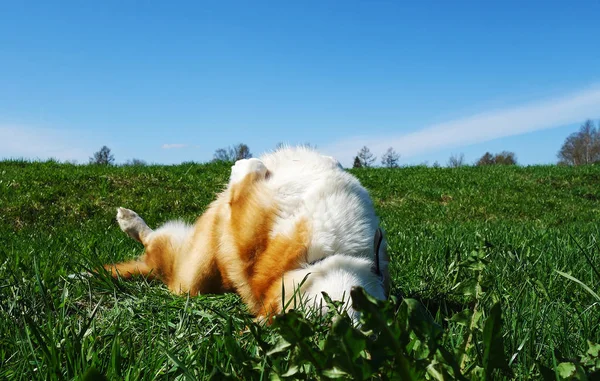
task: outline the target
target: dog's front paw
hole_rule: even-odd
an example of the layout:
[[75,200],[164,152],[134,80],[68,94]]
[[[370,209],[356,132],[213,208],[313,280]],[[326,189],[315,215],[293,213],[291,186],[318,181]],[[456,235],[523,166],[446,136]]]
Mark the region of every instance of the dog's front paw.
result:
[[255,158],[251,158],[247,159],[238,160],[232,167],[230,179],[230,184],[234,184],[239,182],[243,180],[247,175],[253,173],[263,178],[267,175],[267,168],[261,160]]

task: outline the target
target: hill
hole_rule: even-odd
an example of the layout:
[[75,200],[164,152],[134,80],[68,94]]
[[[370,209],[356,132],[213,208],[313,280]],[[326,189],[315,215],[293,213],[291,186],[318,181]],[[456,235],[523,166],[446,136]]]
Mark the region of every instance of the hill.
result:
[[[75,280],[65,277],[93,266],[136,256],[142,248],[123,234],[115,222],[115,207],[124,206],[138,211],[151,227],[176,217],[192,223],[228,180],[229,165],[187,163],[175,166],[80,166],[50,162],[3,161],[0,166],[0,379],[71,379],[94,368],[111,378],[219,377],[254,378],[266,370],[291,372],[286,355],[296,356],[289,345],[273,352],[287,327],[304,327],[304,320],[284,324],[276,331],[254,324],[235,295],[205,295],[190,299],[170,295],[160,283],[112,281],[102,277]],[[545,368],[588,352],[587,340],[600,343],[600,301],[592,294],[600,289],[600,228],[600,166],[570,167],[489,167],[437,168],[361,169],[351,170],[370,191],[388,238],[392,260],[393,293],[398,299],[411,298],[420,301],[444,333],[434,340],[451,353],[467,346],[467,372],[473,375],[486,366],[484,321],[494,315],[493,305],[501,302],[504,355],[510,369],[494,374],[522,378],[541,376]],[[328,335],[326,326],[306,322],[315,338],[311,343],[321,350],[319,339]],[[315,358],[297,372],[314,372]],[[417,354],[412,346],[409,355],[431,359],[431,354]],[[566,273],[588,286],[590,290],[557,272]],[[389,369],[401,366],[396,356]],[[465,344],[469,329],[473,337]]]

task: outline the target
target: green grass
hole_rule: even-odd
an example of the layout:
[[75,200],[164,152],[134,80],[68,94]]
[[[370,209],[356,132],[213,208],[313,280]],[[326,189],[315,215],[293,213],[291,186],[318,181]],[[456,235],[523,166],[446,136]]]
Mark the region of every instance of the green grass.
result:
[[[535,378],[560,376],[570,360],[579,367],[590,342],[600,343],[600,302],[593,293],[600,294],[600,167],[499,167],[364,169],[352,171],[370,191],[389,240],[394,296],[405,301],[399,311],[394,301],[380,307],[401,328],[388,341],[390,346],[402,344],[392,357],[369,347],[376,339],[385,347],[385,332],[371,339],[337,321],[333,325],[303,320],[301,314],[279,319],[274,328],[256,325],[236,295],[204,295],[192,298],[174,296],[160,283],[114,281],[103,277],[70,281],[65,276],[104,263],[131,258],[140,253],[141,247],[119,230],[114,218],[116,206],[132,207],[152,226],[177,217],[192,223],[228,179],[229,165],[188,163],[175,166],[106,167],[8,161],[0,163],[0,379],[77,379],[94,370],[112,379],[200,379],[209,378],[266,379],[287,373],[293,377],[363,377],[344,369],[344,359],[336,359],[335,351],[343,348],[370,353],[351,360],[380,367],[365,375],[386,378],[390,369],[424,369],[423,364],[447,350],[457,362],[468,378],[484,377],[490,363],[487,347],[499,351],[493,334],[496,303],[502,310],[501,346],[510,370],[493,371],[495,377]],[[433,318],[425,330],[414,321],[407,326],[411,334],[404,338],[401,320]],[[413,298],[422,303],[428,313],[411,316]],[[586,287],[556,271],[570,274]],[[303,338],[294,343],[293,335],[300,332]]]

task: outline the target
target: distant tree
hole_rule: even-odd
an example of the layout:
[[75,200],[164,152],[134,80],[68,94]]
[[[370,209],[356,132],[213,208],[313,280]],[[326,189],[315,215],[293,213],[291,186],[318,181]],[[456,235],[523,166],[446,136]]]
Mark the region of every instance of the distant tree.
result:
[[441,167],[440,163],[436,160],[433,164],[432,167],[435,168],[439,168]]
[[459,167],[464,166],[464,155],[465,154],[461,153],[457,155],[455,154],[451,155],[448,161],[448,167],[455,168]]
[[486,152],[476,163],[477,167],[478,166],[492,165],[495,164],[494,157],[490,152]]
[[514,152],[506,151],[502,151],[502,152],[495,155],[494,157],[494,161],[496,165],[516,165],[517,161],[516,156]]
[[360,159],[357,155],[354,160],[353,167],[354,168],[362,168],[362,164]]
[[503,151],[494,155],[489,152],[487,152],[474,164],[478,166],[499,165],[516,165],[517,161],[515,153],[510,151]]
[[216,150],[213,156],[213,161],[235,162],[235,161],[243,159],[251,158],[252,156],[249,147],[245,144],[241,143],[236,145],[225,148],[220,148]]
[[147,165],[146,161],[139,159],[134,158],[134,159],[129,160],[124,164],[127,166],[145,166]]
[[381,161],[382,165],[383,166],[387,168],[394,168],[398,167],[398,163],[400,158],[400,154],[396,153],[396,152],[391,146],[382,157]]
[[357,157],[359,158],[362,167],[371,167],[376,160],[376,156],[373,155],[367,146],[363,146],[360,151],[359,150]]
[[246,144],[241,143],[235,146],[234,145],[235,159],[236,161],[239,160],[245,159],[252,158],[252,155],[249,148]]
[[587,120],[580,128],[578,132],[573,133],[567,137],[557,155],[559,160],[559,164],[566,165],[582,165],[596,163],[600,162],[600,131],[596,128],[591,120]]
[[112,165],[114,162],[114,157],[111,153],[111,151],[107,146],[103,146],[99,151],[94,153],[93,157],[89,157],[89,161],[91,164],[108,165]]
[[235,153],[230,149],[232,148],[219,148],[214,152],[213,157],[213,161],[218,162],[218,161],[227,162],[233,162],[235,159]]

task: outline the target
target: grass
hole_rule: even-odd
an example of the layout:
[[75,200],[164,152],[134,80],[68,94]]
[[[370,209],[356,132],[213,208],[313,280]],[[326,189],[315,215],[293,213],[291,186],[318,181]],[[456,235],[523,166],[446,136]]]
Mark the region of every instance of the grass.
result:
[[[593,343],[600,343],[600,242],[600,167],[498,167],[362,169],[352,171],[370,191],[390,243],[394,300],[369,312],[373,302],[363,302],[368,326],[378,319],[393,328],[369,337],[343,323],[343,318],[333,316],[333,325],[306,320],[299,312],[280,318],[273,328],[256,325],[236,295],[204,295],[193,298],[173,296],[159,283],[113,281],[105,277],[73,280],[65,276],[103,263],[128,259],[140,253],[141,247],[119,230],[114,217],[117,205],[135,209],[152,227],[174,217],[191,222],[202,212],[228,178],[229,165],[185,163],[177,166],[137,166],[119,167],[79,166],[49,162],[0,161],[0,379],[82,379],[103,375],[110,379],[245,379],[337,377],[357,378],[392,378],[401,376],[400,369],[413,369],[415,377],[436,378],[434,369],[445,369],[446,378],[485,377],[527,379],[572,377],[582,371],[591,374],[600,366],[583,364],[596,361]],[[502,355],[495,367],[494,353]],[[389,346],[392,354],[378,350]]]

